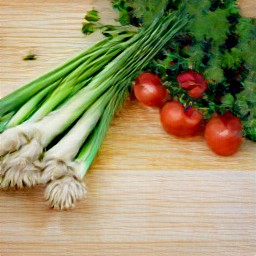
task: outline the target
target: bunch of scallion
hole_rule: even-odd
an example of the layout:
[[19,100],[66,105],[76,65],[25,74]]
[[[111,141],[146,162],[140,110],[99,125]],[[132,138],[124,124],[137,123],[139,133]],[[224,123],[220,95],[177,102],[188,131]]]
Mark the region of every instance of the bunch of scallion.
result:
[[30,187],[40,184],[46,184],[45,196],[52,208],[59,209],[68,209],[85,196],[86,190],[83,180],[101,145],[115,113],[124,100],[133,79],[156,55],[187,22],[187,18],[179,12],[167,13],[162,11],[152,24],[140,29],[138,33],[130,32],[121,32],[110,38],[103,40],[65,64],[19,89],[0,100],[0,125],[2,133],[0,135],[0,185],[2,189]]

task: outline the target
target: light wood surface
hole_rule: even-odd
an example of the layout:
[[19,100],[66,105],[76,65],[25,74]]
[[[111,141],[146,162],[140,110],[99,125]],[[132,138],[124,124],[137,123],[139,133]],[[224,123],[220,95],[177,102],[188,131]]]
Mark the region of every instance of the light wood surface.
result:
[[[226,158],[219,157],[210,152],[201,136],[190,139],[180,140],[165,134],[160,125],[158,111],[141,106],[136,101],[130,100],[116,117],[98,156],[94,163],[86,180],[88,191],[87,199],[78,203],[76,208],[68,212],[56,212],[49,209],[43,199],[43,187],[25,191],[14,191],[0,192],[0,256],[25,255],[77,255],[100,256],[110,255],[162,256],[256,256],[256,144],[245,140],[239,153],[232,157]],[[92,7],[96,7],[101,13],[103,21],[109,21],[116,17],[108,1],[100,0],[33,0],[0,0],[0,96],[3,96],[22,85],[63,62],[100,38],[98,34],[85,38],[80,31],[84,13]],[[255,16],[256,4],[255,0],[242,0],[240,4],[244,15]],[[37,54],[37,61],[22,61],[23,57],[30,52]]]

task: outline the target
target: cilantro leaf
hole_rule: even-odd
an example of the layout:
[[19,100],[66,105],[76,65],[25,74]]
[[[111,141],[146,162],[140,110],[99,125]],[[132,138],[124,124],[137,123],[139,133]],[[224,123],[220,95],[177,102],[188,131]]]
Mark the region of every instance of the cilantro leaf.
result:
[[88,11],[84,18],[86,18],[84,19],[90,22],[96,22],[100,20],[100,18],[98,14],[98,11],[94,9],[93,9],[89,11]]
[[167,6],[169,1],[163,0],[149,0],[151,1],[145,0],[113,0],[112,5],[115,9],[119,11],[119,21],[121,25],[125,25],[129,24],[137,26],[146,26],[150,25],[153,21],[155,19],[160,15],[162,15],[164,11]]

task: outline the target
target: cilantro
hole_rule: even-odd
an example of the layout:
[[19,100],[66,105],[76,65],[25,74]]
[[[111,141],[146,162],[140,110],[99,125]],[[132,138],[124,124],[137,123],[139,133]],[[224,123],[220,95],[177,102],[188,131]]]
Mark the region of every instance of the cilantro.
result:
[[230,93],[228,93],[224,95],[222,99],[222,106],[227,108],[232,109],[234,104],[234,100],[235,100],[233,95]]
[[87,35],[92,34],[97,29],[94,23],[86,21],[84,21],[82,27],[82,32]]
[[129,13],[133,10],[132,8],[128,2],[129,1],[123,0],[113,0],[112,3],[113,8],[119,12],[119,21],[121,25],[123,25],[132,24],[131,19],[131,13]]
[[100,20],[100,18],[98,14],[98,11],[93,9],[93,10],[88,11],[84,18],[86,20],[90,22],[96,22]]
[[227,34],[229,30],[229,23],[227,19],[227,11],[225,10],[219,10],[219,9],[214,12],[208,12],[204,13],[202,9],[200,15],[196,15],[192,21],[190,23],[190,32],[198,41],[202,41],[206,39],[212,39],[214,44],[219,45],[224,43],[227,36]]
[[256,142],[256,116],[253,116],[255,117],[245,121],[242,121],[243,127],[243,135],[249,139]]
[[99,24],[100,18],[100,17],[97,10],[93,9],[89,11],[88,11],[84,17],[84,20],[82,24],[82,30],[81,28],[83,34],[89,35],[98,30],[106,29],[107,26],[103,25],[100,22]]
[[133,14],[136,18],[141,19],[144,26],[150,25],[159,15],[163,14],[164,10],[166,6],[166,0],[155,0],[151,1],[145,0],[133,0],[135,1],[130,1],[133,9]]
[[241,56],[240,58],[241,53],[238,48],[233,48],[229,51],[225,50],[223,53],[223,55],[221,57],[223,67],[231,68],[235,67],[239,65],[241,61]]
[[116,35],[124,34],[128,34],[132,35],[137,33],[138,32],[136,27],[128,26],[104,25],[106,24],[104,24],[100,23],[100,17],[98,13],[98,11],[93,9],[93,10],[88,11],[85,16],[82,25],[82,33],[89,35],[98,30],[100,30],[103,35],[107,37],[113,37]]
[[212,65],[208,67],[207,67],[204,72],[205,78],[209,81],[211,81],[217,83],[221,83],[224,79],[224,75],[223,70],[220,66],[216,65]]
[[250,76],[248,79],[244,81],[244,90],[240,92],[240,93],[236,95],[235,107],[235,112],[241,119],[243,123],[244,131],[244,135],[248,137],[250,139],[256,141],[256,96],[255,98],[256,92],[256,87],[255,78],[251,80]]
[[99,15],[97,10],[91,9],[93,10],[88,11],[84,17],[84,20],[82,26],[82,33],[88,35],[98,30],[99,26],[98,22],[100,19]]
[[163,14],[163,12],[167,6],[168,2],[169,1],[163,0],[149,0],[151,1],[145,0],[112,0],[112,4],[114,8],[115,9],[119,11],[119,21],[121,25],[125,25],[130,24],[136,26],[142,26],[142,25],[146,26],[152,23],[159,15]]

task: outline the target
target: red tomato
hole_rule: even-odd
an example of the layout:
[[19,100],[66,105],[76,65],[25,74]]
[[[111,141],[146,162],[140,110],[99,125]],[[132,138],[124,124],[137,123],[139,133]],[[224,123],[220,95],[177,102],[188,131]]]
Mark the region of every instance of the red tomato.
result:
[[199,129],[202,123],[203,117],[202,113],[198,110],[197,110],[192,107],[191,107],[187,110],[185,110],[184,106],[180,103],[176,101],[173,101],[166,103],[162,109],[160,114],[161,120],[163,127],[167,132],[176,136],[184,137],[189,136],[193,136]]
[[206,126],[205,133],[205,138],[208,145],[216,154],[224,156],[228,156],[233,154],[237,152],[242,142],[242,127],[240,119],[232,115],[232,114],[228,112],[223,115],[217,115],[212,117],[208,122]]
[[135,82],[134,88],[134,92],[136,99],[142,103],[147,106],[158,107],[162,107],[165,102],[167,98],[168,94],[168,92],[164,86],[162,85],[161,80],[158,76],[152,73],[145,72],[138,77]]
[[183,73],[182,73],[177,76],[177,80],[181,88],[182,88],[189,91],[188,92],[189,96],[195,98],[201,98],[206,89],[207,89],[208,85],[204,78],[205,77],[201,74],[193,71],[187,71]]

